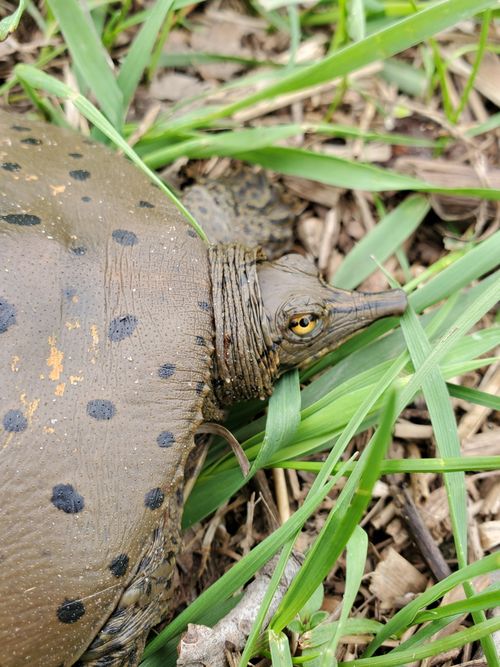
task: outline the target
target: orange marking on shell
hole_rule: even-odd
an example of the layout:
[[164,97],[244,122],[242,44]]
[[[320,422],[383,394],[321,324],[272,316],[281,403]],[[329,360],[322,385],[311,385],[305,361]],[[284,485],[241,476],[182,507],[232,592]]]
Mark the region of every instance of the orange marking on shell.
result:
[[63,371],[63,364],[64,352],[57,349],[56,344],[56,336],[52,336],[48,338],[48,342],[50,346],[50,351],[49,356],[47,359],[47,364],[51,369],[49,374],[49,378],[54,381],[58,381]]
[[27,175],[25,178],[26,181],[35,181],[39,180],[38,176],[33,174],[34,175]]
[[31,425],[32,418],[38,407],[40,403],[40,399],[33,399],[32,401],[28,401],[26,393],[22,393],[20,396],[20,400],[25,408],[24,413],[25,411],[25,416],[29,424]]
[[97,325],[93,324],[90,328],[90,330],[92,341],[92,345],[90,351],[93,356],[90,363],[95,364],[96,362],[96,358],[99,353],[98,347],[99,343],[99,335]]
[[45,426],[44,425],[43,430],[46,434],[52,434],[55,432],[55,428],[53,427]]
[[50,187],[52,191],[52,195],[55,196],[56,196],[65,192],[66,186],[64,185],[58,185],[60,186],[54,185],[50,185]]
[[65,384],[64,382],[57,385],[54,393],[55,393],[56,396],[63,396],[65,390],[66,382]]
[[18,355],[14,355],[12,358],[11,363],[11,371],[13,372],[17,372],[19,371],[19,367],[18,364],[20,360],[20,358]]
[[79,376],[71,375],[69,379],[71,385],[75,385],[79,382],[83,381],[83,376]]
[[72,330],[77,329],[81,327],[80,322],[77,320],[73,321],[69,321],[65,322],[65,325],[67,329],[71,331]]

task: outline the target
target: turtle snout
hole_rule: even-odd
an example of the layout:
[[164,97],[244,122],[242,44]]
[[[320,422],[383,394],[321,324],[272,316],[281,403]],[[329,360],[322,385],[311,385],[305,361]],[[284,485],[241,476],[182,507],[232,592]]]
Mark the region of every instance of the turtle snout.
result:
[[384,317],[401,315],[405,312],[408,303],[406,293],[401,289],[394,289],[380,292],[364,292],[354,293],[354,305],[357,317],[369,322],[375,321]]

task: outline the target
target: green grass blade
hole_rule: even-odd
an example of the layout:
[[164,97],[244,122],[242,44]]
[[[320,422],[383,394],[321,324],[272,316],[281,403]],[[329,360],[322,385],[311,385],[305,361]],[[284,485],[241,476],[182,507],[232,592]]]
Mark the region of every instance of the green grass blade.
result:
[[422,221],[430,208],[426,197],[419,195],[412,195],[387,215],[365,236],[359,241],[347,256],[335,273],[334,282],[336,286],[346,289],[353,289],[378,268],[371,258],[372,254],[380,262],[384,262],[412,234]]
[[282,376],[275,386],[274,391],[270,399],[264,439],[262,444],[251,468],[250,475],[254,474],[258,469],[264,467],[271,459],[275,452],[287,446],[293,437],[300,422],[300,411],[301,401],[298,369],[296,369]]
[[477,245],[465,255],[459,259],[436,276],[428,283],[410,295],[409,300],[413,308],[418,312],[448,297],[459,289],[469,284],[488,272],[497,269],[500,255],[500,231],[496,233]]
[[485,621],[465,630],[455,633],[448,637],[431,642],[421,647],[415,648],[405,651],[394,651],[379,657],[372,657],[364,659],[357,659],[347,662],[340,662],[338,667],[395,667],[407,665],[408,663],[422,660],[425,658],[443,654],[455,648],[458,648],[477,640],[483,640],[500,629],[500,618],[496,617]]
[[[439,452],[444,456],[460,456],[460,445],[455,418],[444,379],[438,367],[434,366],[430,368],[422,380],[422,389],[427,405]],[[459,567],[464,567],[467,562],[467,503],[464,473],[445,473],[444,478],[447,493],[453,534]],[[407,341],[409,352],[417,372],[431,352],[431,346],[413,310],[410,306],[401,320],[403,332]],[[491,667],[500,664],[492,637],[482,637],[482,646]],[[474,612],[473,617],[475,622],[481,624],[485,619],[484,612]],[[468,582],[463,586],[468,597],[473,596],[473,589]]]
[[439,599],[447,592],[475,577],[490,573],[500,568],[500,553],[494,553],[479,560],[453,573],[418,596],[393,616],[379,631],[362,656],[369,657],[388,639],[394,635],[398,635],[412,624],[418,612]]
[[411,400],[433,368],[450,348],[452,344],[465,334],[470,328],[498,302],[500,295],[500,270],[488,278],[487,288],[482,291],[468,309],[459,316],[452,327],[433,345],[433,349],[415,373],[401,394],[399,406],[400,411]]
[[[303,565],[281,602],[271,624],[271,628],[277,631],[281,630],[290,622],[311,596],[328,573],[342,552],[368,504],[370,500],[373,486],[378,478],[380,466],[391,437],[391,431],[395,418],[395,394],[391,394],[379,426],[362,456],[355,473],[349,479],[320,533],[307,555]],[[329,466],[325,462],[324,468],[327,472]]]
[[468,387],[457,385],[453,383],[447,383],[448,392],[453,397],[465,400],[469,402],[487,407],[493,410],[500,411],[500,397],[492,395],[492,394]]
[[88,14],[84,12],[81,3],[76,0],[47,0],[48,4],[56,17],[72,57],[74,63],[83,77],[90,90],[98,102],[103,112],[115,128],[120,129],[123,121],[124,112],[122,95],[109,64],[108,56],[90,19]]
[[346,553],[346,574],[345,591],[343,596],[341,612],[332,637],[327,646],[322,650],[321,667],[329,667],[335,663],[335,656],[338,645],[341,638],[344,633],[349,613],[354,603],[359,590],[364,573],[368,548],[368,537],[365,531],[358,524],[352,534],[347,544]]
[[290,540],[283,548],[263,599],[260,605],[258,613],[253,624],[240,660],[240,666],[247,665],[252,656],[253,650],[266,617],[268,610],[279,584],[287,563],[292,553],[293,549],[294,541]]
[[[471,472],[486,471],[497,471],[500,467],[500,456],[482,457],[461,457],[441,458],[409,459],[392,459],[384,461],[381,466],[380,475],[404,473],[439,473],[463,471]],[[314,472],[319,472],[323,466],[323,462],[309,461],[298,461],[288,460],[274,466]],[[351,474],[355,469],[357,463],[350,463],[345,470],[346,474]],[[338,471],[338,465],[335,465],[334,471]]]
[[500,592],[497,588],[496,590],[480,593],[470,598],[440,606],[430,610],[426,610],[418,613],[414,620],[414,624],[418,624],[436,620],[445,617],[464,614],[467,615],[472,611],[491,609],[499,605],[500,601]]
[[143,74],[149,64],[154,45],[164,22],[173,4],[173,0],[157,0],[149,12],[147,18],[133,41],[121,66],[117,80],[117,84],[123,95],[123,107],[124,113],[128,108]]
[[396,190],[413,190],[421,192],[442,193],[475,197],[496,201],[500,200],[500,190],[485,188],[453,188],[437,187],[433,184],[386,169],[367,164],[307,150],[283,147],[269,147],[241,153],[234,156],[239,159],[260,165],[271,170],[316,181],[337,187],[351,189],[354,182],[358,189],[369,191]]
[[[289,520],[260,543],[243,559],[236,564],[208,589],[201,594],[187,609],[180,614],[153,640],[146,647],[144,657],[148,658],[174,636],[180,633],[186,626],[188,622],[197,622],[198,618],[209,608],[230,596],[250,579],[285,543],[294,538],[307,519],[342,475],[342,470],[327,483],[308,496],[303,505],[291,516]],[[148,662],[146,658],[143,666],[148,667]]]
[[279,126],[264,128],[251,128],[204,135],[171,145],[167,144],[161,148],[150,151],[144,151],[141,146],[141,152],[145,163],[152,168],[158,168],[172,162],[179,157],[187,157],[195,159],[201,159],[216,156],[232,156],[253,147],[265,147],[275,143],[299,134],[302,130],[301,125],[289,125]]
[[17,29],[23,13],[26,7],[26,0],[20,0],[17,9],[11,14],[0,20],[0,42],[5,40],[9,35]]
[[323,83],[335,77],[342,77],[375,61],[388,58],[477,13],[496,5],[496,0],[443,0],[426,7],[418,12],[368,36],[364,40],[348,46],[312,65],[299,68],[263,90],[205,116],[204,123],[230,115],[244,108],[252,106],[258,102]]
[[291,655],[289,641],[288,637],[283,632],[277,633],[270,631],[269,634],[269,643],[272,663],[273,667],[291,667],[293,666]]

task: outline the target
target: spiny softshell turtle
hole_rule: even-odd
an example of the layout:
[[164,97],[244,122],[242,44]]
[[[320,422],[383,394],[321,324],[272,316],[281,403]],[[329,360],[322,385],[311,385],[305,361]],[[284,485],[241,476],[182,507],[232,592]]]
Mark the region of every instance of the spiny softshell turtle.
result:
[[406,301],[401,290],[368,295],[334,289],[319,279],[313,264],[295,253],[271,262],[258,250],[237,245],[207,245],[174,206],[126,160],[70,131],[0,112],[0,663],[1,667],[74,665],[137,665],[147,632],[164,614],[179,537],[179,515],[183,500],[184,469],[198,427],[236,399],[268,395],[278,374],[322,354],[358,329],[380,317],[403,312]]

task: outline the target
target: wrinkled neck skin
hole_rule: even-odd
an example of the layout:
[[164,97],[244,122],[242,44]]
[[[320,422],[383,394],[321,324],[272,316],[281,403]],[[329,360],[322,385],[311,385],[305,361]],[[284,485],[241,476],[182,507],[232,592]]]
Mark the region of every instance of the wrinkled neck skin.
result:
[[256,397],[265,398],[271,394],[273,384],[278,374],[278,357],[274,349],[268,318],[265,312],[258,279],[258,267],[265,259],[264,253],[258,248],[251,249],[235,244],[228,245],[214,245],[209,248],[209,258],[211,267],[212,291],[215,331],[215,343],[213,377],[213,387],[216,400],[223,408],[237,401]]
[[214,373],[213,393],[216,401],[222,409],[237,401],[254,397],[265,398],[272,393],[273,382],[283,373],[295,367],[302,367],[334,349],[358,330],[383,317],[403,314],[407,304],[406,295],[401,289],[374,293],[343,290],[330,286],[320,277],[314,263],[298,254],[288,254],[275,261],[267,261],[261,249],[250,249],[235,245],[216,245],[209,248],[211,269],[215,332]]

